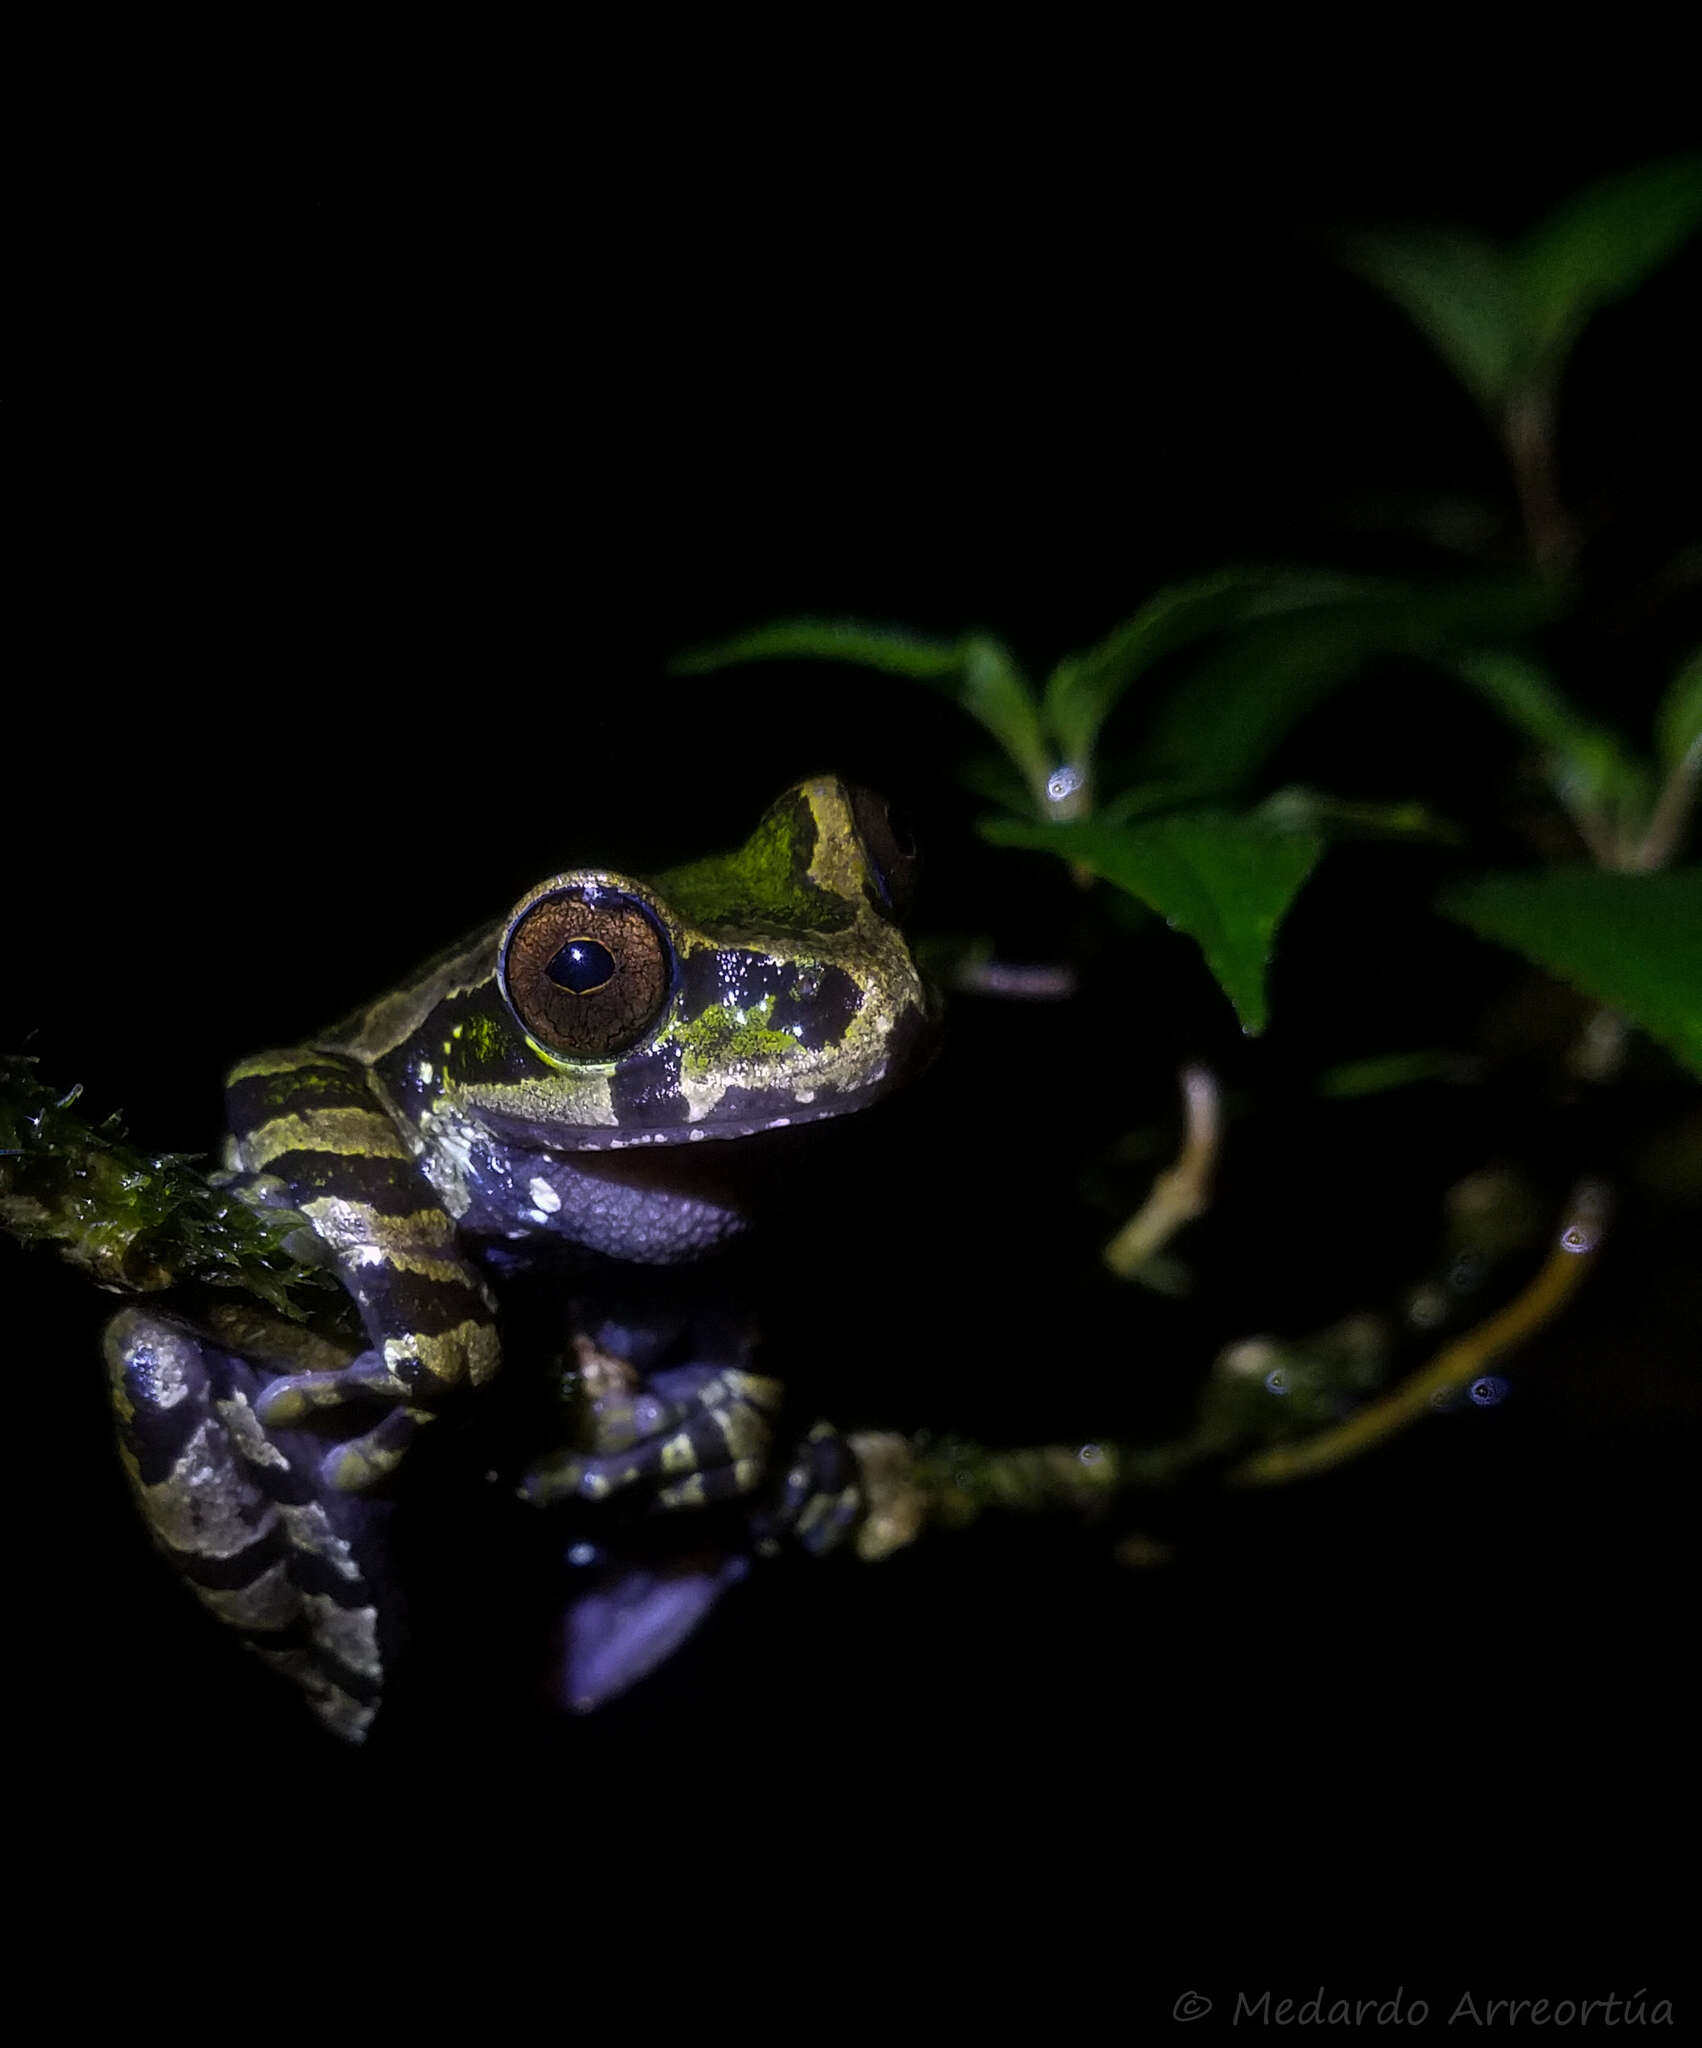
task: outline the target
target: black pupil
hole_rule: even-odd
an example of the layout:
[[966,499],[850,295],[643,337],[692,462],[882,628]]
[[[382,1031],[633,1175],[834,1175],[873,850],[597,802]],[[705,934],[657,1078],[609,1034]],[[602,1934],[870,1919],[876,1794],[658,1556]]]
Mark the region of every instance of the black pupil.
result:
[[615,974],[615,961],[609,950],[595,939],[579,938],[565,943],[549,962],[545,971],[551,981],[575,994],[588,994],[604,986]]

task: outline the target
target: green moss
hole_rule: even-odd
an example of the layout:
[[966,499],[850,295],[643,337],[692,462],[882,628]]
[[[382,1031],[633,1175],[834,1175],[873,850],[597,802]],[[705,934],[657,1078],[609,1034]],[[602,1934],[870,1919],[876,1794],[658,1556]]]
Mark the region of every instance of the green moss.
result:
[[817,822],[805,797],[795,793],[772,807],[743,846],[734,852],[688,864],[657,878],[655,886],[672,909],[704,930],[754,927],[806,931],[840,930],[853,919],[855,908],[810,883],[808,872],[817,842]]
[[797,1050],[797,1040],[789,1033],[768,1027],[774,999],[766,996],[753,1009],[741,1011],[727,1005],[713,1005],[680,1031],[683,1073],[695,1079],[714,1074],[737,1062],[788,1056]]
[[307,1226],[294,1211],[253,1209],[229,1192],[211,1186],[185,1154],[144,1154],[129,1146],[115,1116],[94,1124],[76,1109],[80,1088],[59,1092],[41,1083],[29,1058],[0,1055],[0,1224],[22,1241],[51,1243],[110,1291],[147,1294],[182,1286],[241,1290],[294,1321],[336,1319],[347,1312],[348,1297],[331,1272],[295,1260],[289,1242]]

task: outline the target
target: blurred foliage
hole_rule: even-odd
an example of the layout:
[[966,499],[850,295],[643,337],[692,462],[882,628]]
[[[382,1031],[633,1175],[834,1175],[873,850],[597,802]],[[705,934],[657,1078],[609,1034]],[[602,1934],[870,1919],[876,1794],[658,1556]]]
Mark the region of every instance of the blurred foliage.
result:
[[[680,674],[766,659],[844,661],[911,678],[949,697],[999,743],[1002,760],[967,762],[963,779],[998,808],[979,828],[990,845],[1051,853],[1078,881],[1104,881],[1192,939],[1249,1034],[1268,1022],[1267,970],[1287,912],[1332,841],[1373,836],[1430,841],[1475,870],[1440,890],[1439,910],[1568,982],[1599,1005],[1596,1052],[1571,1070],[1611,1081],[1628,1019],[1702,1074],[1702,869],[1669,870],[1684,848],[1702,769],[1702,649],[1680,663],[1644,736],[1625,733],[1591,709],[1566,671],[1583,644],[1594,592],[1579,563],[1585,547],[1560,491],[1556,415],[1562,376],[1577,336],[1597,309],[1629,296],[1702,225],[1702,158],[1635,170],[1575,196],[1508,249],[1464,233],[1424,229],[1340,238],[1332,252],[1397,303],[1428,338],[1496,430],[1523,522],[1523,564],[1498,559],[1499,521],[1462,499],[1430,539],[1458,560],[1452,572],[1419,581],[1314,565],[1227,567],[1156,592],[1093,646],[1060,659],[1037,687],[1002,640],[981,632],[946,641],[853,622],[783,620],[683,656]],[[1388,1391],[1388,1326],[1357,1319],[1300,1344],[1255,1339],[1229,1349],[1204,1383],[1191,1426],[1159,1445],[1101,1447],[1090,1479],[1055,1452],[1010,1458],[959,1443],[934,1458],[935,1484],[949,1500],[1052,1505],[1115,1465],[1122,1483],[1167,1484],[1203,1464],[1260,1484],[1325,1468],[1451,1398],[1495,1401],[1503,1384],[1485,1368],[1555,1314],[1577,1285],[1599,1236],[1600,1189],[1584,1183],[1546,1262],[1517,1297]],[[1275,761],[1291,765],[1337,691],[1366,682],[1425,698],[1427,717],[1471,746],[1467,699],[1486,709],[1537,768],[1550,808],[1453,818],[1429,789],[1397,802],[1268,781]],[[1397,1049],[1343,1063],[1318,1080],[1320,1095],[1351,1098],[1478,1071],[1457,1048]],[[1449,1270],[1479,1276],[1529,1248],[1492,1241],[1512,1209],[1500,1182]],[[1484,872],[1480,846],[1518,820],[1544,865],[1519,873]],[[1154,1285],[1177,1265],[1154,1244],[1124,1275]],[[1413,1318],[1450,1314],[1454,1282],[1431,1290]],[[1203,1193],[1161,1226],[1178,1229],[1203,1208]],[[1384,493],[1410,530],[1415,497]],[[1181,1161],[1127,1227],[1146,1222]],[[998,988],[984,962],[971,986]]]
[[1702,744],[1702,648],[1680,668],[1664,698],[1657,719],[1656,733],[1659,762],[1668,775],[1679,773],[1687,762],[1694,763],[1698,747]]
[[[1539,586],[1515,578],[1428,589],[1329,575],[1231,569],[1163,591],[1093,648],[1059,662],[1038,692],[1002,642],[978,634],[950,643],[848,622],[782,621],[679,658],[674,673],[697,674],[731,663],[778,658],[842,660],[920,680],[945,691],[999,741],[1020,782],[1010,785],[980,769],[975,784],[1008,804],[982,831],[994,844],[1040,848],[1120,887],[1197,941],[1247,1030],[1258,1033],[1267,1021],[1264,975],[1280,921],[1330,835],[1449,829],[1416,804],[1383,809],[1310,794],[1237,811],[1222,800],[1246,793],[1280,742],[1323,698],[1378,656],[1403,655],[1464,663],[1469,647],[1519,635],[1551,615],[1552,601]],[[1175,678],[1149,705],[1149,730],[1131,781],[1103,800],[1096,790],[1096,752],[1103,727],[1138,682],[1155,670]]]
[[1602,1003],[1634,1018],[1695,1073],[1702,1077],[1702,866],[1667,873],[1640,875],[1567,868],[1546,874],[1494,874],[1457,886],[1442,897],[1443,909],[1470,927],[1513,948]]
[[[1078,875],[1108,881],[1194,940],[1248,1033],[1267,1024],[1266,971],[1284,916],[1330,840],[1367,835],[1463,836],[1422,797],[1382,806],[1310,789],[1259,790],[1275,753],[1342,685],[1401,665],[1435,693],[1437,720],[1453,719],[1448,690],[1466,687],[1537,753],[1548,786],[1595,870],[1521,886],[1500,877],[1449,897],[1448,910],[1621,1009],[1695,1066],[1698,987],[1682,915],[1683,886],[1652,881],[1681,849],[1702,768],[1702,651],[1685,662],[1661,703],[1650,743],[1641,747],[1579,709],[1552,662],[1587,595],[1569,574],[1578,546],[1555,486],[1553,399],[1570,348],[1594,310],[1631,293],[1702,224],[1702,158],[1639,169],[1578,194],[1508,250],[1468,235],[1429,230],[1356,236],[1338,244],[1341,257],[1405,309],[1500,427],[1514,487],[1526,515],[1528,567],[1517,572],[1479,567],[1426,583],[1365,577],[1335,569],[1227,568],[1157,592],[1093,647],[1060,659],[1037,688],[1001,639],[977,632],[947,641],[854,621],[782,620],[681,656],[673,671],[688,675],[755,660],[835,660],[910,678],[947,695],[1000,744],[1003,764],[971,763],[966,777],[1001,807],[980,829],[993,845],[1051,851]],[[1144,715],[1143,731],[1115,789],[1104,790],[1103,735],[1126,706]]]
[[1510,248],[1456,231],[1421,230],[1358,236],[1343,242],[1344,259],[1403,307],[1481,404],[1493,412],[1516,401],[1523,390],[1556,382],[1577,336],[1596,309],[1629,294],[1681,247],[1702,221],[1702,159],[1643,167],[1598,184],[1563,204]]

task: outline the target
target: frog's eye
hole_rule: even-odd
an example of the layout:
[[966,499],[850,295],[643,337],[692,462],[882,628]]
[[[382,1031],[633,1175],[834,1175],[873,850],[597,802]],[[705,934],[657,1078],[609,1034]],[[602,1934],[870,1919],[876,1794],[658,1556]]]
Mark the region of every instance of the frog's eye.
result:
[[501,979],[502,993],[525,1030],[544,1047],[574,1059],[608,1060],[628,1049],[648,1032],[667,1001],[671,983],[670,952],[651,914],[633,898],[604,887],[583,886],[556,890],[523,907],[511,927],[502,950]]
[[907,816],[873,791],[853,785],[849,792],[857,831],[872,868],[884,907],[895,917],[902,917],[912,901],[921,856]]

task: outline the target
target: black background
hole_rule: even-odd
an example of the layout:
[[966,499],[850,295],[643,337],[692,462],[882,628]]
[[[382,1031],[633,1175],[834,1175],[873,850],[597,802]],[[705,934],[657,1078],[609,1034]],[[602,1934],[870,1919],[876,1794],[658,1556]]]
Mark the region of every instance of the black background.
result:
[[[1018,958],[1063,951],[1077,910],[1039,863],[977,847],[958,715],[910,687],[823,669],[665,681],[670,652],[793,611],[1001,632],[1039,672],[1171,579],[1231,560],[1350,560],[1370,544],[1330,511],[1348,491],[1413,483],[1505,498],[1492,440],[1413,333],[1305,240],[1314,227],[1426,216],[1509,233],[1577,184],[1684,139],[1632,118],[1506,139],[1412,129],[1230,153],[1018,138],[927,165],[886,127],[735,141],[707,129],[645,203],[632,157],[503,171],[333,166],[305,145],[276,163],[109,193],[74,286],[75,336],[13,419],[23,520],[9,788],[7,1029],[151,1146],[213,1149],[224,1068],[339,1015],[557,867],[586,858],[643,873],[735,840],[790,780],[832,766],[906,802],[930,851],[920,930],[992,932]],[[1118,1568],[1103,1533],[988,1526],[883,1564],[774,1571],[632,1701],[560,1728],[424,1717],[359,1760],[332,1753],[167,1583],[130,1519],[97,1385],[98,1300],[45,1257],[5,1253],[25,1458],[46,1489],[17,1565],[46,1608],[26,1647],[45,1770],[131,1840],[212,1830],[255,1797],[310,1838],[403,1814],[447,1863],[521,1837],[565,1867],[631,1850],[688,1891],[724,1856],[783,1894],[846,1880],[872,1909],[921,1882],[1076,1924],[1160,2012],[1205,1969],[1232,1986],[1271,1956],[1291,1980],[1455,1981],[1466,1957],[1564,1959],[1580,1990],[1673,1967],[1660,1860],[1689,1853],[1690,1717],[1681,1685],[1696,1410],[1692,1214],[1615,1253],[1505,1407],[1439,1421],[1326,1482],[1184,1518],[1168,1571]],[[1430,1257],[1441,1190],[1493,1153],[1512,1151],[1555,1180],[1612,1155],[1612,1130],[1553,1122],[1534,1093],[1324,1114],[1303,1084],[1327,1060],[1431,1042],[1509,980],[1498,955],[1426,935],[1436,860],[1396,851],[1330,860],[1291,921],[1266,1040],[1246,1043],[1185,943],[1149,933],[1150,987],[1070,1013],[960,1001],[942,1059],[908,1099],[825,1140],[775,1250],[783,1327],[819,1337],[822,1408],[840,1420],[1037,1442],[1109,1431],[1251,1330],[1298,1332],[1397,1297]],[[1681,537],[1695,452],[1693,255],[1587,337],[1570,387],[1578,493],[1629,477],[1623,555]],[[1116,1202],[1083,1200],[1080,1172],[1124,1130],[1170,1117],[1176,1065],[1194,1055],[1260,1104],[1192,1254],[1202,1292],[1185,1312],[1095,1277]],[[1303,736],[1307,773],[1350,762],[1357,795],[1494,791],[1517,757],[1479,713],[1382,695]],[[1583,679],[1638,732],[1675,650],[1657,637],[1630,666],[1593,647]]]

